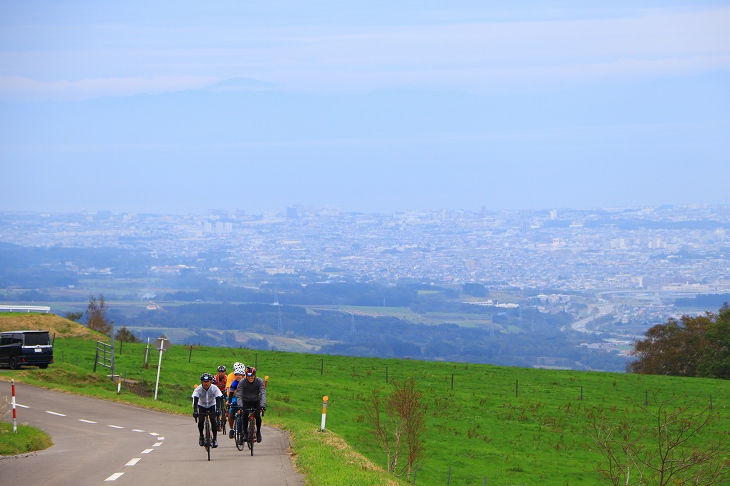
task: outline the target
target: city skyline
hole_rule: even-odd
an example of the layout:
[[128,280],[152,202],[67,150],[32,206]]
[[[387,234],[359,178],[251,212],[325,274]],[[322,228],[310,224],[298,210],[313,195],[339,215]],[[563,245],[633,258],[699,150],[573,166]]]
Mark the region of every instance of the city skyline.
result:
[[724,189],[730,176],[730,7],[726,1],[641,0],[624,6],[602,0],[588,5],[574,1],[481,4],[473,1],[382,3],[344,6],[326,3],[262,5],[225,1],[212,5],[133,2],[113,7],[79,0],[61,5],[48,1],[3,4],[0,30],[0,173],[7,182],[0,194],[0,210],[52,212],[97,211],[185,214],[221,209],[257,214],[293,206],[334,206],[345,212],[388,212],[418,209],[486,210],[623,207],[729,203]]

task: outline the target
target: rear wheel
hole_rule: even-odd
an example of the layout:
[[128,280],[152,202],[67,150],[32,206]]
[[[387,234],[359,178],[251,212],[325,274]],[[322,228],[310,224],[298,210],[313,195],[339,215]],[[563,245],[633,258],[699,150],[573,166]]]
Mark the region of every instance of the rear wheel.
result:
[[48,364],[43,364],[39,365],[39,368],[44,369],[48,368]]
[[225,437],[226,429],[225,430],[226,423],[226,416],[225,407],[221,407],[221,412],[218,420],[219,420],[220,429],[219,432],[221,432]]
[[14,358],[10,358],[9,365],[10,369],[11,369],[15,370],[19,368],[16,358],[12,357]]

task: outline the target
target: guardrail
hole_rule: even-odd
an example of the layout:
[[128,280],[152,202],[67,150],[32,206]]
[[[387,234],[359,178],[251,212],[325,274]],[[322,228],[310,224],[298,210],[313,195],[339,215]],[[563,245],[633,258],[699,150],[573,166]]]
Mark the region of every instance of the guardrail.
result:
[[23,312],[39,312],[50,313],[50,306],[40,306],[4,305],[0,305],[0,312],[16,312],[14,311]]

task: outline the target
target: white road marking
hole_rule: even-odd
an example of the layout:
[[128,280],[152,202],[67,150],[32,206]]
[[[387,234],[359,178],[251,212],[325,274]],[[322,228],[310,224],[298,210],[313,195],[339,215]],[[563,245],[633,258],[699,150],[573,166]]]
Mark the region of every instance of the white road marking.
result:
[[31,407],[24,405],[16,403],[16,407],[26,408],[26,409]]
[[142,430],[138,429],[134,429],[131,431],[136,432],[145,432]]
[[91,421],[83,419],[79,419],[80,423],[81,422],[92,424],[96,424],[98,422],[92,421]]
[[153,432],[148,433],[153,436],[157,436],[160,434]]
[[154,444],[153,443],[153,447],[157,447],[163,444],[161,443],[163,442],[158,442]]
[[46,413],[54,415],[61,416],[65,417],[67,415],[59,413],[50,411],[46,411]]
[[157,440],[160,441],[164,441],[165,439],[166,438],[159,436],[161,437],[157,437]]
[[112,475],[105,479],[105,481],[114,481],[123,475],[125,473],[116,473]]
[[152,449],[146,449],[142,451],[141,454],[148,454],[152,452],[154,450]]
[[134,458],[128,462],[125,466],[133,466],[142,459],[140,458]]
[[108,427],[120,429],[122,429],[125,427],[114,425],[108,425]]

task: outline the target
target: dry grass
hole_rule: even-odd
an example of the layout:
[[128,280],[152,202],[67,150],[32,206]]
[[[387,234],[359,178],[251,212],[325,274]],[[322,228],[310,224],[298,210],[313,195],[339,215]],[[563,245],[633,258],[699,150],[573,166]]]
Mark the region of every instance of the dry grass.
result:
[[[378,466],[367,458],[352,449],[345,440],[328,430],[322,431],[323,443],[341,451],[347,463],[358,466],[364,470],[380,472],[384,472],[383,468]],[[391,484],[398,484],[396,481]]]
[[55,335],[58,337],[78,337],[92,339],[97,339],[102,335],[90,330],[85,326],[54,314],[28,313],[0,313],[0,332],[20,330],[45,330],[50,332],[51,336]]

